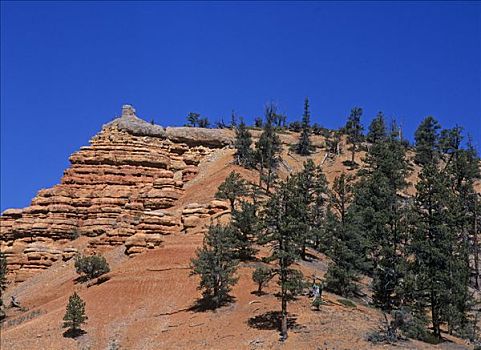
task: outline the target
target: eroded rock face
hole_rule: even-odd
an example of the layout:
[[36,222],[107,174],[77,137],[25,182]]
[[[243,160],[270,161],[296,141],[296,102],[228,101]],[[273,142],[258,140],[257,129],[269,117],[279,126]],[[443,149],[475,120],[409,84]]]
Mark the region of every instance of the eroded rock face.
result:
[[70,157],[71,166],[65,171],[60,184],[48,189],[40,190],[28,208],[6,210],[0,218],[1,231],[0,238],[0,249],[6,253],[9,266],[17,281],[22,281],[36,272],[49,267],[56,261],[70,259],[77,251],[70,246],[71,241],[81,236],[91,237],[89,247],[93,249],[100,246],[112,246],[125,244],[127,254],[135,254],[160,245],[163,235],[180,232],[182,228],[182,219],[166,211],[182,196],[184,184],[196,175],[199,162],[213,152],[213,148],[229,144],[225,141],[213,142],[215,134],[210,131],[192,134],[195,140],[189,143],[189,132],[181,132],[172,140],[162,127],[150,124],[137,117],[133,108],[127,105],[123,107],[121,117],[105,125],[100,132],[91,139],[89,146],[83,147]]

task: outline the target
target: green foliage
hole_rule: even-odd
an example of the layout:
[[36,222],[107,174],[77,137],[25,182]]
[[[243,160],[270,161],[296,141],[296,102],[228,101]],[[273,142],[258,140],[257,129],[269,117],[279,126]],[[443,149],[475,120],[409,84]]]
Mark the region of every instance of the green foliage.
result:
[[367,141],[373,144],[376,143],[385,141],[387,138],[387,133],[384,116],[382,112],[379,112],[375,118],[374,118],[369,126],[369,130],[367,136]]
[[337,301],[343,305],[348,307],[355,308],[357,307],[355,303],[352,301],[348,299],[338,299]]
[[186,125],[191,127],[195,127],[199,125],[200,114],[198,113],[190,112],[187,117],[187,123]]
[[302,124],[298,121],[294,121],[290,123],[289,122],[289,127],[288,127],[290,131],[295,132],[300,132],[302,129]]
[[204,117],[198,120],[198,126],[201,128],[208,128],[210,124],[208,118]]
[[300,136],[299,142],[296,146],[295,149],[297,153],[303,156],[311,155],[313,148],[311,144],[310,137],[310,118],[309,101],[306,97],[304,104],[304,113],[302,119],[302,130]]
[[255,269],[252,274],[252,280],[256,283],[258,284],[258,288],[257,293],[260,295],[262,292],[262,288],[266,286],[271,279],[273,278],[274,274],[271,268],[269,268],[265,266],[260,266]]
[[354,107],[351,111],[350,115],[345,126],[345,131],[348,136],[347,140],[351,145],[352,158],[351,159],[351,164],[354,165],[355,153],[363,139],[363,127],[361,123],[361,117],[363,112],[361,107]]
[[453,290],[462,287],[457,283],[463,283],[464,278],[459,273],[463,273],[463,261],[453,254],[459,245],[457,241],[455,233],[450,226],[450,204],[453,198],[449,190],[449,182],[446,174],[440,171],[435,164],[429,164],[424,166],[419,176],[419,181],[416,186],[417,192],[414,204],[414,210],[412,214],[416,224],[413,228],[412,240],[409,248],[411,254],[415,256],[415,260],[410,265],[410,271],[414,277],[413,299],[419,304],[429,306],[431,313],[431,319],[435,336],[440,338],[440,328],[442,323],[447,320],[448,312],[453,312]]
[[335,155],[339,155],[341,152],[341,132],[337,131],[333,132],[329,132],[326,136],[325,134],[325,144],[328,154]]
[[85,314],[85,303],[75,291],[74,294],[70,296],[68,304],[66,308],[66,312],[63,318],[64,322],[63,324],[63,328],[68,328],[68,331],[72,333],[72,335],[76,335],[80,329],[81,325],[85,323],[88,318]]
[[352,176],[343,174],[335,178],[330,197],[330,210],[327,214],[326,223],[326,238],[329,242],[326,244],[327,248],[327,254],[331,257],[332,261],[329,265],[325,280],[326,289],[340,295],[347,297],[355,295],[359,289],[356,283],[359,279],[359,271],[367,269],[365,258],[364,242],[354,224],[351,216],[348,212],[348,207],[352,198]]
[[253,242],[259,231],[259,220],[257,214],[257,204],[244,201],[240,202],[240,208],[233,211],[231,224],[235,234],[235,249],[236,257],[241,260],[247,260],[251,259],[255,256],[256,250],[253,246]]
[[310,159],[303,163],[303,169],[292,177],[299,196],[298,209],[300,213],[299,221],[302,227],[297,234],[301,248],[301,258],[306,259],[306,249],[308,245],[318,248],[322,239],[324,231],[324,223],[328,194],[327,181],[321,167],[315,165],[313,161]]
[[421,123],[415,132],[415,146],[416,154],[414,159],[417,164],[424,165],[435,162],[439,156],[439,136],[438,131],[441,127],[436,119],[431,116],[427,116]]
[[[280,161],[279,155],[281,151],[281,142],[272,124],[276,115],[275,110],[275,106],[270,105],[266,107],[266,121],[263,126],[263,131],[256,145],[256,149],[255,156],[256,162],[259,166],[259,187],[262,187],[262,182],[266,183],[266,190],[268,193],[270,188],[271,188],[276,177],[276,170]],[[264,174],[264,170],[266,170],[267,174]]]
[[254,126],[257,128],[262,128],[263,126],[263,121],[261,117],[256,117],[254,121]]
[[366,243],[366,254],[373,266],[373,303],[382,309],[389,311],[401,303],[403,296],[403,289],[402,282],[404,278],[406,268],[403,253],[403,244],[407,235],[406,228],[407,210],[403,198],[398,195],[406,186],[406,180],[408,169],[404,148],[399,139],[397,133],[393,132],[386,140],[376,142],[370,147],[365,160],[367,168],[359,172],[361,178],[356,186],[353,203],[349,210],[350,215],[357,231],[363,233]]
[[265,229],[263,233],[259,238],[259,243],[264,244],[268,244],[271,248],[271,254],[267,261],[276,261],[277,267],[278,282],[281,290],[279,294],[281,301],[281,307],[282,323],[281,330],[282,338],[287,337],[287,302],[297,295],[302,287],[302,273],[289,268],[300,256],[300,243],[298,233],[305,227],[301,220],[303,214],[302,197],[298,190],[297,180],[294,176],[281,183],[277,191],[273,194],[265,205],[264,220],[264,225]]
[[252,142],[251,133],[247,129],[242,118],[238,126],[235,130],[235,139],[234,146],[236,150],[235,159],[237,164],[246,168],[250,168],[254,166],[254,154],[251,148]]
[[109,265],[104,257],[96,254],[96,255],[87,256],[81,255],[77,255],[75,258],[75,266],[77,274],[84,274],[87,279],[93,279],[98,277],[110,271]]
[[214,198],[224,200],[229,200],[231,208],[231,212],[234,213],[236,200],[248,194],[248,190],[246,181],[242,178],[240,174],[234,171],[232,171],[223,183],[219,187],[217,192]]
[[219,307],[229,300],[229,292],[231,288],[238,280],[234,275],[238,264],[238,260],[234,259],[234,233],[232,227],[217,225],[215,226],[210,226],[208,231],[204,238],[203,246],[196,251],[196,257],[191,260],[191,275],[200,275],[200,280],[199,289],[202,290],[204,301],[210,303],[215,307]]

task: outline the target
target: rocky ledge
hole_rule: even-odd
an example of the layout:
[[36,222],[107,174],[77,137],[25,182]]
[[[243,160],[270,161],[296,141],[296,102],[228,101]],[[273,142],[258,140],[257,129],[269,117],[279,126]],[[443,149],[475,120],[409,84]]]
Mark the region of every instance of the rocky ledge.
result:
[[89,237],[88,247],[94,250],[101,246],[126,245],[126,254],[135,255],[146,249],[159,247],[163,235],[188,232],[197,219],[216,212],[225,207],[217,202],[214,207],[199,209],[191,213],[185,212],[185,218],[169,211],[183,194],[183,185],[197,175],[199,162],[214,152],[216,148],[229,146],[232,142],[232,132],[228,130],[213,130],[194,128],[166,128],[151,124],[137,117],[132,106],[124,105],[120,117],[104,125],[101,131],[90,140],[90,145],[83,147],[70,157],[71,166],[65,171],[60,183],[52,188],[40,190],[27,208],[6,210],[0,218],[0,250],[6,253],[10,275],[17,281],[22,281],[39,271],[49,267],[56,261],[70,259],[77,251],[72,242],[81,236]]

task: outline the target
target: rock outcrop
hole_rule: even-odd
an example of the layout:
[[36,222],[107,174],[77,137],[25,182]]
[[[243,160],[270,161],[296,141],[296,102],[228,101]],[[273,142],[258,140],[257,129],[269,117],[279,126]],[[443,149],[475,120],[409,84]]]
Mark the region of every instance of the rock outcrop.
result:
[[161,126],[153,125],[137,117],[133,108],[127,105],[122,107],[122,116],[103,126],[102,130],[91,139],[89,146],[83,147],[70,157],[71,166],[65,171],[60,184],[48,189],[40,190],[28,208],[6,210],[0,218],[1,231],[0,248],[7,254],[7,261],[16,281],[21,281],[40,270],[47,268],[56,261],[70,259],[76,252],[70,242],[81,236],[90,237],[89,247],[94,249],[101,246],[126,245],[126,254],[135,255],[147,249],[159,246],[163,235],[186,232],[185,225],[189,228],[195,218],[182,217],[168,211],[184,193],[183,185],[197,175],[197,167],[202,160],[214,152],[215,148],[227,146],[233,142],[228,135],[218,135],[218,130],[209,130],[194,128],[169,128],[165,130]]

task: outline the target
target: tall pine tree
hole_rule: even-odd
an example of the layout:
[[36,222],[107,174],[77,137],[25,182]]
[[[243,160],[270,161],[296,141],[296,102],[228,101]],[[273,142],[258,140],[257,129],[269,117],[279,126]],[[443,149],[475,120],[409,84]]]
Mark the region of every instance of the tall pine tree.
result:
[[351,165],[354,166],[355,164],[355,154],[359,147],[359,146],[363,139],[363,127],[361,123],[361,117],[363,112],[361,107],[354,107],[351,111],[345,126],[345,131],[347,135],[347,140],[351,145],[350,149],[351,151]]
[[[408,172],[408,167],[405,154],[405,147],[401,144],[398,134],[394,132],[383,141],[379,140],[370,147],[365,160],[367,167],[360,172],[361,179],[356,188],[353,204],[349,209],[359,230],[364,234],[368,244],[367,255],[373,266],[373,300],[376,305],[385,310],[389,310],[400,305],[403,294],[403,288],[402,283],[405,272],[405,264],[402,249],[406,234],[404,229],[407,212],[405,201],[400,192],[407,186],[406,179]],[[387,134],[386,130],[378,130],[380,134]]]
[[279,189],[274,193],[266,204],[263,223],[265,228],[262,236],[260,237],[259,242],[263,244],[269,244],[273,251],[267,260],[276,262],[277,266],[276,272],[278,276],[280,289],[279,296],[281,300],[281,340],[287,339],[287,304],[296,294],[300,292],[299,287],[301,284],[302,274],[290,267],[299,257],[300,247],[298,233],[304,226],[300,219],[303,214],[302,198],[298,191],[297,182],[294,176],[280,184]]
[[259,187],[262,187],[262,183],[264,182],[266,186],[266,192],[269,192],[276,177],[276,170],[280,161],[281,142],[273,126],[273,122],[275,118],[276,114],[275,106],[271,104],[267,106],[265,112],[266,120],[263,126],[263,131],[256,145],[256,162],[259,166]]
[[254,164],[254,156],[252,148],[251,150],[252,141],[252,137],[244,122],[245,121],[241,118],[239,125],[235,129],[235,139],[234,146],[236,150],[235,155],[235,160],[236,164],[242,166],[246,168],[251,168]]
[[299,140],[299,142],[296,146],[296,152],[302,156],[306,156],[311,154],[312,148],[310,137],[311,130],[310,129],[310,115],[309,104],[309,100],[306,96],[304,103],[304,111],[302,119],[302,128]]
[[428,116],[420,124],[415,132],[415,148],[416,154],[414,159],[417,164],[424,165],[435,162],[439,155],[439,132],[438,132],[441,127],[436,119],[432,116]]

